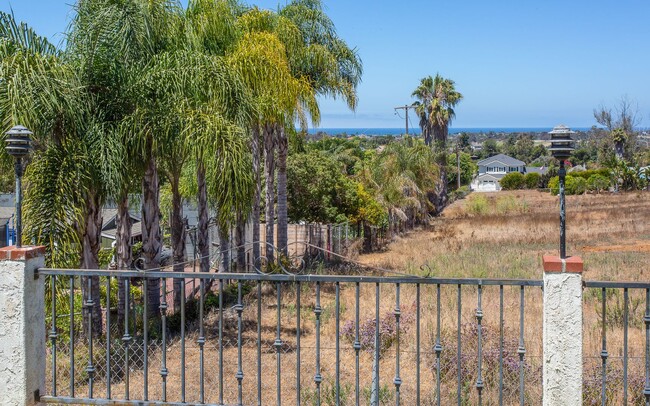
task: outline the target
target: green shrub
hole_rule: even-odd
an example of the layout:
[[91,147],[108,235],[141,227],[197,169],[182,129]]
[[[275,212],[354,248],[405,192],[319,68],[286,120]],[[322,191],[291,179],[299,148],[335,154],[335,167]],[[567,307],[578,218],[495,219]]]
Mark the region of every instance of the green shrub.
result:
[[559,194],[559,178],[558,176],[554,176],[549,180],[548,185],[551,194],[555,195]]
[[591,176],[595,175],[599,175],[609,179],[611,176],[610,170],[606,168],[602,168],[600,169],[594,170],[590,170],[571,172],[568,176],[584,178],[586,180],[588,180]]
[[527,189],[534,189],[538,188],[541,180],[541,176],[539,173],[533,172],[534,173],[529,173],[525,175],[525,180],[524,178],[525,185]]
[[115,248],[110,248],[106,249],[101,249],[98,256],[99,262],[99,267],[102,269],[106,269],[110,263],[115,253]]
[[588,178],[587,182],[587,186],[588,190],[597,192],[598,193],[603,190],[608,189],[610,185],[609,179],[603,176],[598,174],[594,174]]
[[580,177],[570,177],[572,182],[569,182],[567,176],[567,194],[573,195],[577,195],[584,194],[587,189],[587,182],[584,178]]
[[488,209],[488,202],[485,196],[478,194],[472,194],[467,201],[466,206],[466,212],[473,215],[483,215],[487,213]]
[[500,180],[500,184],[503,190],[509,190],[522,189],[525,185],[525,178],[523,174],[518,172],[512,172],[507,174]]
[[[565,194],[568,195],[584,194],[587,189],[587,182],[584,178],[580,177],[575,177],[571,175],[567,175],[565,181]],[[551,193],[555,195],[559,194],[559,178],[556,176],[549,180],[548,186],[550,189]]]
[[504,215],[514,211],[517,207],[517,203],[513,196],[510,195],[506,196],[498,197],[496,203],[496,211],[500,214]]
[[470,189],[468,185],[463,185],[465,186],[461,186],[461,188],[451,191],[449,195],[449,199],[450,203],[455,201],[458,200],[463,199],[469,195],[470,191]]

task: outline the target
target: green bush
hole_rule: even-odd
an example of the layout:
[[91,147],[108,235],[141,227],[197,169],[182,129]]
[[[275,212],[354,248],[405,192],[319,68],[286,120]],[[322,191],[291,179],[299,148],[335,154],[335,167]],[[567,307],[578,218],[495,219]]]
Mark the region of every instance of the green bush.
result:
[[584,178],[586,180],[588,180],[591,176],[595,175],[599,175],[605,178],[609,179],[611,176],[610,170],[606,168],[603,168],[595,170],[590,170],[571,172],[568,176]]
[[584,194],[587,189],[587,182],[584,178],[580,177],[571,177],[571,183],[567,182],[567,194],[576,195]]
[[517,206],[517,202],[512,195],[506,196],[501,196],[497,198],[496,203],[496,210],[500,215],[505,215],[516,210]]
[[470,191],[470,189],[468,185],[463,185],[465,186],[461,186],[461,188],[451,191],[449,195],[449,199],[450,203],[455,201],[458,200],[463,199],[469,195]]
[[[571,175],[567,175],[565,181],[565,194],[568,195],[584,194],[587,189],[587,182],[584,178],[580,177],[575,177]],[[559,194],[559,177],[555,176],[556,177],[551,178],[548,185],[552,194],[556,195]]]
[[518,172],[512,172],[507,174],[500,180],[500,184],[503,190],[509,190],[522,189],[525,185],[525,178],[523,174]]
[[548,185],[551,194],[555,195],[559,194],[559,178],[558,176],[554,176],[549,180]]
[[533,172],[534,173],[529,173],[525,175],[525,180],[524,178],[525,185],[527,189],[534,189],[538,188],[541,180],[541,176],[539,173]]
[[598,174],[594,174],[587,179],[587,186],[588,190],[597,192],[598,193],[603,190],[608,189],[610,185],[609,179]]
[[488,212],[488,202],[485,196],[478,194],[472,194],[467,201],[466,206],[466,212],[475,215],[482,215]]

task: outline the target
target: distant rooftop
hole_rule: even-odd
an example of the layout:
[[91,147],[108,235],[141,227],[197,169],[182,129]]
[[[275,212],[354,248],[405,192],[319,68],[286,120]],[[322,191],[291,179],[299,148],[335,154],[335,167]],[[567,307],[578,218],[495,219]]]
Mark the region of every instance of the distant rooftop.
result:
[[477,165],[483,166],[487,166],[493,162],[499,162],[507,166],[526,166],[525,162],[516,159],[511,157],[504,154],[497,154],[497,155],[484,159],[478,162]]

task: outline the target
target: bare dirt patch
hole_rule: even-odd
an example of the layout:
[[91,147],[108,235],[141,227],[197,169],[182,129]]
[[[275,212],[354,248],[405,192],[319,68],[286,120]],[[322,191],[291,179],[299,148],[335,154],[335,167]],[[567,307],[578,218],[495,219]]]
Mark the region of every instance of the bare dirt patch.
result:
[[626,245],[619,244],[619,245],[588,246],[582,247],[582,252],[643,252],[650,253],[650,242],[646,241],[636,241],[635,243]]

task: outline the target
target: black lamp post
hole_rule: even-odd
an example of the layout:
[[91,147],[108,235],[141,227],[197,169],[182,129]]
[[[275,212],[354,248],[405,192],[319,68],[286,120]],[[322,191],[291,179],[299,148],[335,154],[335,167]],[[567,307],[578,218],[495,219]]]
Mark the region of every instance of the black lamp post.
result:
[[566,259],[566,227],[565,186],[566,170],[563,162],[570,157],[574,147],[574,142],[570,135],[576,133],[566,126],[560,125],[555,127],[549,133],[551,136],[551,149],[552,156],[558,160],[560,165],[559,174],[560,220],[560,259]]
[[21,215],[22,198],[21,189],[21,180],[23,173],[22,158],[26,156],[31,149],[31,141],[30,137],[33,133],[23,126],[17,125],[10,129],[6,134],[5,143],[6,141],[6,150],[8,154],[14,157],[15,161],[16,188],[15,193],[15,246],[19,248],[21,247],[22,232]]

